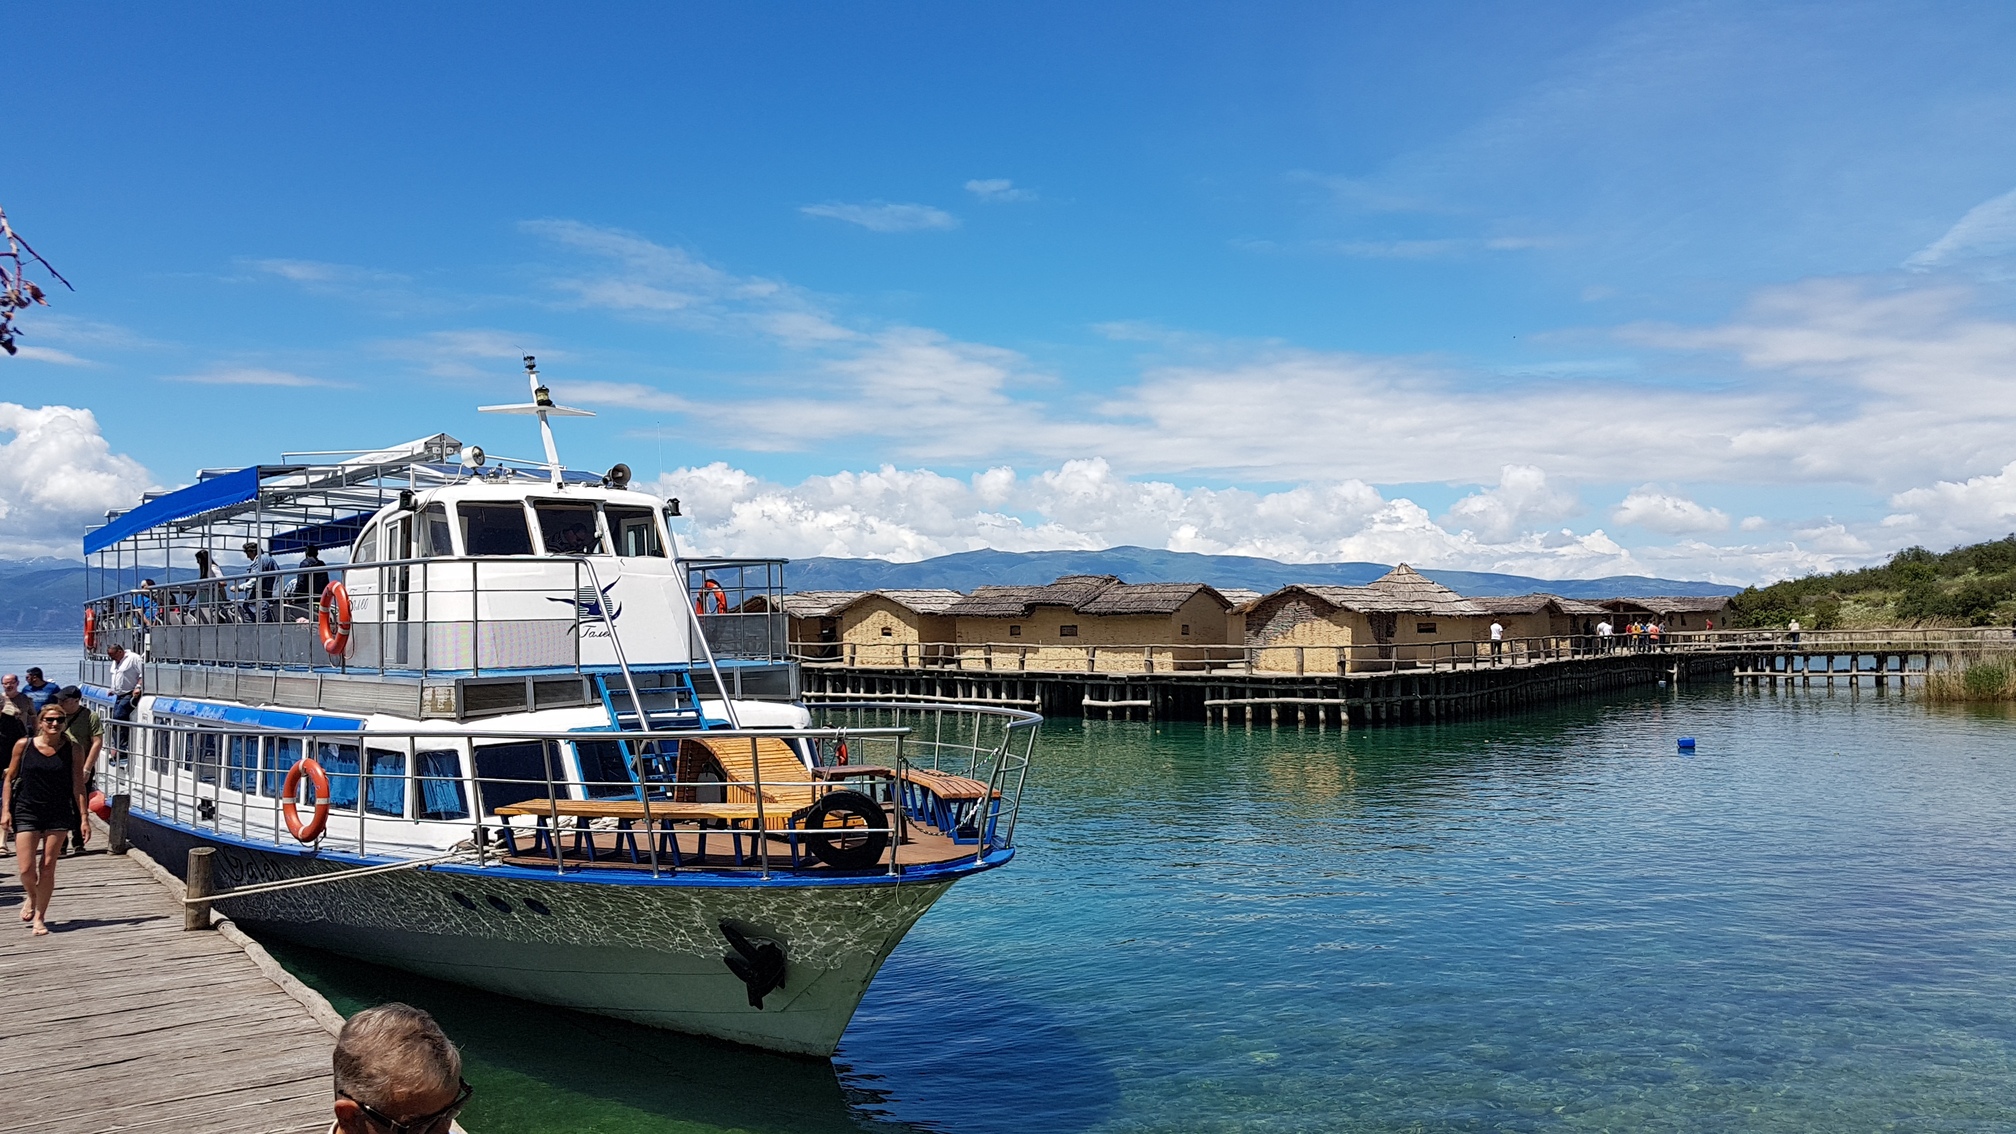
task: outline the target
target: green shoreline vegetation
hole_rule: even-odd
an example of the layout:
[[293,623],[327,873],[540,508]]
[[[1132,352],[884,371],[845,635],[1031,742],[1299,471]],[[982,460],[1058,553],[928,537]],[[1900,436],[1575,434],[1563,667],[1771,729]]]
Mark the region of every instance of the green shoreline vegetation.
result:
[[1731,599],[1730,628],[1781,628],[1794,620],[1813,630],[1907,627],[1959,627],[2016,625],[2016,533],[2001,539],[1959,547],[1941,554],[1916,546],[1899,551],[1883,566],[1811,576],[1747,589]]

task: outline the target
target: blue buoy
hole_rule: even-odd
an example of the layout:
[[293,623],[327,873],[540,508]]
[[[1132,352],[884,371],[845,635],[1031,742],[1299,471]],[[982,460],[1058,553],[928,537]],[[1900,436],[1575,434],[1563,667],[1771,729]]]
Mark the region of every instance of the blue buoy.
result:
[[1691,737],[1679,737],[1677,743],[1679,749],[1686,750],[1693,750],[1696,745],[1695,738]]

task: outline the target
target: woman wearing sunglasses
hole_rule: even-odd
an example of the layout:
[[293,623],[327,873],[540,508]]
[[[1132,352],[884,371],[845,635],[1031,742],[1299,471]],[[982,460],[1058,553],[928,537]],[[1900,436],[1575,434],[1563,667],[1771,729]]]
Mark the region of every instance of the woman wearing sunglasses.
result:
[[[0,825],[13,829],[24,895],[23,921],[31,924],[34,936],[48,935],[46,917],[53,891],[55,873],[65,842],[84,814],[87,769],[64,733],[65,715],[53,703],[38,712],[35,735],[15,742],[0,794]],[[83,825],[82,839],[89,841],[89,823]]]

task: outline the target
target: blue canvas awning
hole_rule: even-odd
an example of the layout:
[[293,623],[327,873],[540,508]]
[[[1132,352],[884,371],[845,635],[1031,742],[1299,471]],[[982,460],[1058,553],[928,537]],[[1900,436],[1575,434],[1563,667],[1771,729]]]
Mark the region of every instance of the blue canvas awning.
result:
[[208,478],[145,503],[86,535],[83,542],[84,553],[88,555],[161,524],[255,500],[258,492],[261,468],[255,466]]

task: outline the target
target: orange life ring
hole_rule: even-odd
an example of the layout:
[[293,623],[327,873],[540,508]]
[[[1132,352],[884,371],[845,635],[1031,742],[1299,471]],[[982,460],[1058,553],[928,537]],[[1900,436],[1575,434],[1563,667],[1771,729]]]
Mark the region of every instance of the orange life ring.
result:
[[333,579],[325,587],[320,600],[320,610],[317,617],[317,627],[323,648],[332,656],[340,657],[346,653],[351,639],[352,611],[350,598],[342,581]]
[[87,651],[95,650],[97,645],[97,619],[94,607],[87,606],[84,611],[83,620],[83,641]]
[[[320,836],[325,828],[331,804],[330,785],[327,775],[313,758],[304,758],[290,769],[282,789],[282,811],[284,820],[291,834],[303,843],[312,843]],[[304,774],[313,782],[315,793],[314,813],[305,825],[298,816],[296,791]]]
[[695,613],[702,615],[707,613],[705,607],[711,597],[714,605],[714,614],[724,614],[728,612],[729,606],[725,591],[717,581],[708,578],[704,583],[700,593],[695,601]]

